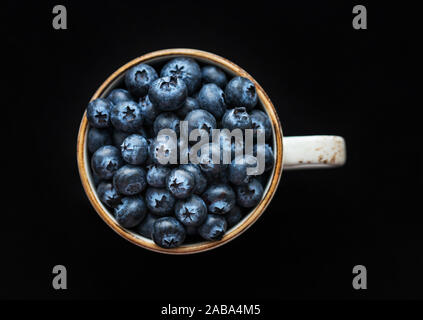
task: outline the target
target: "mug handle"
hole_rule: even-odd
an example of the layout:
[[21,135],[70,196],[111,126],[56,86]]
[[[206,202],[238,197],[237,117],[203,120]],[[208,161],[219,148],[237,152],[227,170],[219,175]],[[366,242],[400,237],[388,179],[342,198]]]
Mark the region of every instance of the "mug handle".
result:
[[300,136],[284,137],[283,140],[284,149],[283,170],[300,169],[327,168],[339,167],[345,164],[346,160],[346,148],[345,141],[341,136],[319,135],[314,135],[310,136]]

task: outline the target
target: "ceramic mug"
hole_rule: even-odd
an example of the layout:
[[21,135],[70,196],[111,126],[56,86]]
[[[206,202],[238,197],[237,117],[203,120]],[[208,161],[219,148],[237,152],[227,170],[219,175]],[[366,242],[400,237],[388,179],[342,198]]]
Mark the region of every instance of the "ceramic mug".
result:
[[246,215],[239,223],[228,230],[222,239],[218,241],[206,241],[198,243],[186,244],[176,248],[168,249],[159,247],[151,240],[122,227],[115,220],[112,213],[102,204],[97,195],[91,173],[89,157],[87,146],[87,135],[89,126],[85,112],[80,125],[77,143],[77,162],[82,184],[90,202],[102,219],[116,232],[124,238],[137,245],[157,252],[173,254],[185,254],[196,253],[216,248],[228,242],[241,234],[246,230],[262,215],[275,193],[282,174],[282,170],[316,168],[326,168],[342,166],[346,160],[345,140],[338,136],[311,136],[283,137],[281,125],[276,111],[268,96],[259,84],[244,70],[229,60],[208,52],[191,49],[168,49],[148,53],[133,60],[121,67],[110,76],[106,80],[97,90],[91,100],[106,97],[108,93],[120,84],[127,70],[140,63],[147,63],[153,65],[175,57],[182,56],[190,57],[202,62],[220,67],[231,76],[241,76],[250,79],[255,85],[259,101],[257,108],[262,108],[269,116],[272,126],[273,134],[274,166],[267,184],[264,189],[264,194],[259,204]]

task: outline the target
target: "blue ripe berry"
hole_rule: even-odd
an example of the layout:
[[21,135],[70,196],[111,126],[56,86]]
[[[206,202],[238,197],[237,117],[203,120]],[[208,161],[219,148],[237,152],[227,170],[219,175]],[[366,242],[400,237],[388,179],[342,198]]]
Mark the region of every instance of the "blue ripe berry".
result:
[[112,107],[111,117],[111,121],[113,125],[116,129],[121,131],[133,133],[138,131],[142,127],[143,121],[143,117],[141,113],[141,110],[138,104],[132,101],[128,101],[124,102],[120,102]]
[[111,179],[116,171],[123,165],[123,161],[121,155],[119,151],[116,147],[112,146],[103,146],[96,151],[93,155],[91,161],[91,166],[95,174],[96,174],[102,179],[106,180]]
[[195,195],[191,195],[191,196],[184,200],[180,200],[176,202],[175,207],[175,215],[178,220],[184,225],[193,227],[198,226],[203,223],[207,216],[207,208],[203,200],[199,196]]
[[263,195],[264,190],[260,182],[256,179],[251,179],[251,180],[248,184],[242,185],[237,187],[237,201],[239,205],[245,208],[250,208],[256,206],[260,201]]
[[146,160],[148,155],[148,146],[147,141],[142,135],[136,134],[132,134],[125,138],[125,139],[121,145],[121,150],[122,156],[125,161],[130,164],[137,165],[143,164]]
[[222,117],[226,110],[226,106],[224,97],[224,93],[220,87],[213,83],[209,83],[204,85],[203,86],[198,94],[197,99],[201,108],[211,113],[218,119]]
[[149,126],[153,125],[155,119],[160,112],[157,108],[151,101],[148,95],[145,95],[139,99],[139,105],[141,109],[141,113],[144,118],[144,123]]
[[248,175],[247,170],[249,168],[257,168],[257,160],[254,156],[248,155],[232,160],[232,162],[229,166],[229,178],[230,182],[236,185],[240,185],[248,183],[255,176],[251,175]]
[[231,158],[232,160],[237,158],[238,157],[242,157],[244,154],[244,141],[236,141],[236,140],[231,142]]
[[219,240],[222,238],[226,231],[227,227],[227,223],[225,219],[221,216],[216,215],[212,214],[208,214],[206,219],[204,223],[198,228],[198,232],[200,236],[207,240],[214,241]]
[[265,135],[265,139],[267,140],[271,137],[272,133],[272,129],[270,121],[268,115],[262,111],[258,110],[252,110],[250,117],[251,119],[252,126],[250,127],[254,129],[254,135],[256,135],[258,129],[264,130]]
[[179,108],[176,112],[178,117],[179,117],[182,119],[184,119],[189,112],[193,110],[199,109],[200,107],[198,102],[195,98],[187,97],[184,103],[181,108]]
[[133,195],[137,194],[141,192],[146,188],[147,184],[146,179],[146,175],[144,169],[130,165],[125,165],[118,170],[115,174],[113,178],[113,182],[114,186],[119,193],[125,195]]
[[237,76],[230,80],[225,89],[225,99],[227,104],[232,107],[244,107],[250,110],[256,106],[258,99],[256,91],[255,86],[249,79]]
[[184,81],[174,76],[166,77],[160,78],[156,80],[152,83],[148,94],[151,101],[160,111],[172,111],[177,109],[181,107],[185,101],[187,96],[187,89],[186,85]]
[[120,102],[131,101],[133,100],[132,96],[130,94],[127,90],[121,89],[115,89],[110,92],[110,93],[107,97],[107,98],[112,104],[116,104]]
[[147,209],[144,201],[141,196],[133,196],[127,197],[122,198],[122,203],[117,206],[114,211],[115,218],[120,225],[126,228],[132,228],[138,225],[144,218],[147,212]]
[[141,223],[136,227],[136,232],[142,236],[147,238],[152,239],[153,226],[155,222],[158,218],[153,215],[149,213],[148,213]]
[[102,203],[103,203],[110,207],[114,207],[118,205],[120,203],[121,199],[121,198],[117,191],[114,187],[112,183],[108,182],[102,182],[98,185],[97,189],[97,193]]
[[227,78],[225,73],[219,68],[215,66],[210,65],[206,65],[208,66],[204,66],[201,70],[202,74],[202,79],[203,83],[214,83],[223,89],[226,86],[227,82]]
[[214,214],[224,214],[230,211],[234,207],[236,200],[235,192],[233,190],[229,185],[225,184],[216,184],[211,186],[203,193],[202,197],[206,204],[208,209],[208,212]]
[[93,127],[89,129],[89,130],[87,138],[87,145],[89,152],[93,153],[98,149],[103,146],[112,144],[112,139],[108,130],[104,129],[98,129],[94,127]]
[[152,82],[156,80],[158,76],[154,68],[146,64],[141,63],[133,67],[126,72],[125,77],[125,84],[128,89],[134,96],[138,97],[143,96],[147,93]]
[[172,217],[164,217],[156,220],[153,226],[153,230],[152,237],[154,242],[159,246],[163,248],[174,248],[180,246],[184,241],[186,236],[186,232],[182,224],[176,219]]
[[174,209],[175,199],[171,193],[166,189],[156,188],[150,187],[146,189],[145,197],[147,206],[150,211],[155,214],[159,216],[163,216],[170,215]]
[[207,179],[203,173],[202,172],[199,166],[195,164],[190,163],[188,164],[184,164],[180,166],[180,168],[191,173],[194,177],[195,181],[195,186],[192,192],[195,194],[202,194],[205,190],[207,186]]
[[222,119],[222,127],[231,130],[238,128],[242,130],[245,129],[251,128],[251,120],[249,115],[244,107],[238,107],[236,108],[227,110],[224,115]]
[[238,223],[242,218],[242,214],[241,209],[237,206],[235,205],[226,215],[225,213],[225,218],[227,222],[228,227],[230,228]]
[[167,178],[167,188],[172,194],[175,198],[182,199],[186,198],[190,196],[195,186],[195,180],[194,175],[189,172],[179,168],[177,169],[173,169],[170,173]]
[[[188,122],[188,134],[190,135],[192,130],[197,129],[205,129],[211,138],[212,130],[217,128],[216,120],[214,116],[209,112],[205,110],[199,109],[197,109],[192,111],[187,114],[184,120]],[[190,141],[191,143],[195,143],[195,141]]]
[[87,111],[87,118],[90,126],[97,128],[106,128],[110,126],[110,121],[111,117],[110,113],[111,109],[111,105],[109,101],[105,99],[99,98],[92,101],[88,104]]
[[179,124],[180,120],[179,119],[174,113],[170,112],[166,112],[162,113],[158,116],[157,117],[154,122],[154,127],[153,125],[155,135],[156,135],[163,129],[169,129],[173,130],[178,136],[179,132]]
[[[165,136],[164,136],[159,138],[154,139],[150,145],[149,155],[152,162],[157,164],[164,165],[177,164],[177,152],[178,150],[177,141],[173,141],[169,136],[167,140]],[[174,159],[176,163],[171,163]]]
[[270,171],[272,168],[273,170],[274,160],[274,155],[273,150],[268,143],[267,145],[266,143],[265,148],[265,171]]
[[270,146],[269,144],[265,144],[263,147],[263,144],[260,148],[258,145],[254,145],[254,154],[257,155],[257,152],[264,152],[265,160],[265,171],[268,171],[272,169],[274,164],[274,155],[273,150]]
[[153,164],[148,167],[147,176],[147,182],[150,186],[158,188],[162,188],[166,187],[167,176],[168,176],[171,170],[170,168],[163,166],[155,164]]
[[208,145],[208,152],[206,151],[207,147],[206,145],[203,145],[199,151],[199,157],[198,157],[200,169],[207,175],[211,175],[216,176],[220,174],[224,170],[227,168],[227,164],[224,164],[222,158],[223,154],[220,149],[219,145],[210,143]]
[[198,64],[191,58],[180,57],[171,60],[162,68],[161,73],[161,77],[175,76],[183,80],[187,87],[189,95],[193,94],[200,87],[201,81],[201,70]]

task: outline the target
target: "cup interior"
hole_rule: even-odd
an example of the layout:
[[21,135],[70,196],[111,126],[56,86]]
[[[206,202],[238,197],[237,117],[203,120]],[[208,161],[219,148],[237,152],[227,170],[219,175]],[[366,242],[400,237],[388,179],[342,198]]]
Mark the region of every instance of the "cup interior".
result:
[[245,71],[228,60],[210,53],[191,49],[170,49],[150,53],[133,60],[117,70],[101,85],[91,99],[104,98],[114,89],[122,87],[125,72],[133,66],[142,62],[149,64],[159,70],[161,66],[170,59],[180,56],[191,57],[201,64],[211,64],[223,69],[230,77],[241,76],[248,78],[255,84],[258,97],[258,103],[257,108],[265,112],[269,116],[272,126],[272,141],[274,153],[274,166],[264,187],[264,194],[259,204],[245,215],[238,223],[228,230],[222,239],[218,241],[206,241],[184,244],[177,248],[165,249],[158,246],[151,240],[119,225],[115,219],[112,212],[98,198],[91,170],[88,151],[86,142],[89,126],[85,113],[82,120],[78,136],[77,152],[78,156],[78,166],[83,186],[91,203],[99,215],[110,227],[124,238],[137,245],[153,251],[172,254],[185,254],[201,252],[215,248],[226,243],[242,233],[255,222],[264,211],[274,194],[280,179],[282,170],[282,156],[283,152],[282,139],[282,131],[280,123],[273,105],[268,97],[259,84]]

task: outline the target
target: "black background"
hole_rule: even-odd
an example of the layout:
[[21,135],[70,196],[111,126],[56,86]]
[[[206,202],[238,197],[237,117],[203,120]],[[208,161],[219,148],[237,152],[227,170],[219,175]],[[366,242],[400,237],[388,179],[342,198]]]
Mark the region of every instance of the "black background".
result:
[[[173,301],[261,301],[269,299],[346,299],[423,298],[422,220],[421,216],[422,170],[420,99],[413,99],[415,67],[414,50],[419,38],[412,15],[413,9],[407,5],[372,4],[351,1],[314,1],[266,2],[98,1],[22,2],[7,2],[2,26],[3,76],[8,84],[2,86],[3,174],[4,183],[1,231],[0,297],[4,299],[100,299],[105,298],[154,300],[164,304]],[[154,50],[179,47],[206,50],[225,57],[247,70],[264,88],[278,110],[285,135],[334,134],[343,136],[347,143],[348,159],[345,167],[333,170],[285,171],[275,198],[263,216],[245,234],[219,249],[191,256],[168,256],[138,248],[117,235],[101,220],[90,205],[80,183],[76,162],[76,139],[80,120],[90,98],[101,83],[117,68],[136,57]],[[51,287],[52,267],[57,264],[66,265],[68,272],[68,290],[56,291]],[[352,6],[364,3],[368,10],[368,30],[353,30],[352,25]],[[366,265],[368,272],[368,290],[355,291],[352,287],[352,267],[359,264]],[[55,4],[64,4],[68,12],[68,30],[53,30],[52,9]]]

